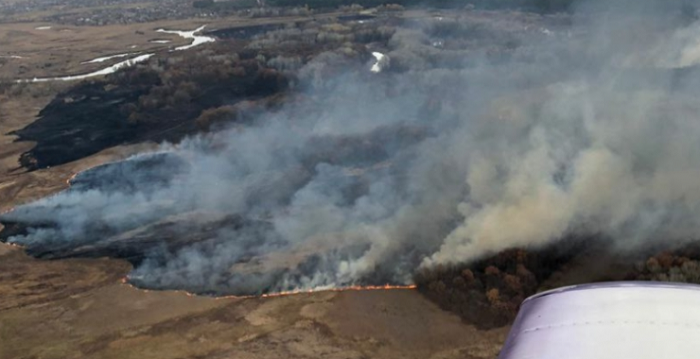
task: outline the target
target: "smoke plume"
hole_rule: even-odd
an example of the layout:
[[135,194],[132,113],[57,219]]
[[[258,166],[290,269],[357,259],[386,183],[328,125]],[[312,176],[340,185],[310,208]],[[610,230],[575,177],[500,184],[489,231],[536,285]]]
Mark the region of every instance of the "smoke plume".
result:
[[370,63],[347,67],[341,74],[323,78],[341,55],[328,53],[305,65],[299,72],[305,97],[248,125],[190,138],[177,145],[163,145],[161,150],[78,174],[71,189],[18,208],[2,217],[3,221],[29,224],[28,232],[9,239],[36,251],[77,255],[100,249],[139,254],[130,280],[143,286],[235,294],[367,284],[410,283],[413,271],[421,266],[466,262],[512,247],[540,247],[570,236],[602,235],[621,251],[653,243],[678,243],[695,239],[700,227],[700,111],[699,92],[700,24],[693,9],[679,2],[612,1],[581,4],[573,15],[536,15],[513,12],[491,13],[459,19],[433,19],[397,30],[386,50],[392,66],[379,74],[369,71]]

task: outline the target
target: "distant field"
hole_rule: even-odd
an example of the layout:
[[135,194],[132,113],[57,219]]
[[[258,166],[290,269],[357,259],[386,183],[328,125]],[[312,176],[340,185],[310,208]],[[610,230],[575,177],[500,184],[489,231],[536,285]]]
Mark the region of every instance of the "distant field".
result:
[[[157,33],[153,30],[160,28],[185,29],[194,29],[201,23],[194,21],[187,20],[131,25],[95,27],[79,27],[40,23],[24,23],[0,24],[0,81],[72,75],[91,72],[124,59],[109,60],[101,63],[82,64],[92,59],[118,54],[152,51],[185,44],[189,41],[176,35]],[[0,97],[0,211],[6,210],[14,204],[44,195],[65,185],[65,179],[82,166],[90,166],[91,160],[67,166],[63,169],[58,168],[26,174],[19,168],[18,159],[20,154],[30,149],[35,144],[28,142],[13,142],[15,138],[9,132],[22,128],[35,120],[40,110],[60,91],[74,83],[53,82],[40,84],[31,84],[27,90],[18,94],[8,93]],[[169,39],[172,43],[160,44],[148,42],[154,39]],[[103,156],[96,156],[98,163],[108,160]]]
[[[38,77],[65,76],[71,74],[80,74],[90,72],[120,60],[91,64],[81,63],[100,57],[126,53],[151,51],[186,44],[187,41],[176,35],[157,33],[153,31],[161,27],[187,30],[195,28],[202,23],[189,20],[117,26],[83,27],[38,23],[0,24],[0,56],[6,56],[0,59],[0,79],[20,79]],[[156,39],[167,39],[173,42],[166,44],[160,44],[148,42]]]

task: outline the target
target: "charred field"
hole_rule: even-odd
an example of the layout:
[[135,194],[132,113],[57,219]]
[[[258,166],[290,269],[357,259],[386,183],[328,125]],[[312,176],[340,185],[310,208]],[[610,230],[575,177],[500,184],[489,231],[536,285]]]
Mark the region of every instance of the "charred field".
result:
[[168,141],[177,142],[185,136],[201,130],[195,121],[203,110],[220,107],[226,104],[233,105],[242,100],[257,100],[282,93],[287,89],[285,79],[273,70],[263,74],[254,60],[237,57],[235,66],[216,69],[218,65],[206,59],[190,59],[186,69],[175,66],[168,72],[158,72],[145,68],[115,75],[109,80],[88,81],[72,88],[58,96],[40,112],[36,121],[22,129],[9,133],[17,136],[17,141],[32,141],[38,143],[32,150],[22,155],[19,163],[29,171],[75,161],[116,145],[149,141],[158,142]]
[[[204,296],[250,296],[382,286],[414,288],[427,299],[485,333],[509,326],[525,297],[559,286],[612,280],[652,280],[700,283],[699,221],[698,148],[697,103],[700,23],[675,3],[663,5],[593,6],[561,13],[467,9],[441,13],[419,10],[379,11],[370,16],[360,13],[265,21],[252,26],[218,28],[205,32],[217,41],[185,52],[159,53],[146,62],[101,78],[78,83],[57,95],[30,125],[13,132],[17,140],[37,143],[18,160],[27,173],[73,163],[118,145],[155,142],[155,149],[74,174],[66,190],[17,206],[0,216],[0,241],[24,247],[27,254],[50,263],[100,258],[123,259],[132,264],[125,279],[136,288],[181,291]],[[2,84],[5,92],[18,85]]]

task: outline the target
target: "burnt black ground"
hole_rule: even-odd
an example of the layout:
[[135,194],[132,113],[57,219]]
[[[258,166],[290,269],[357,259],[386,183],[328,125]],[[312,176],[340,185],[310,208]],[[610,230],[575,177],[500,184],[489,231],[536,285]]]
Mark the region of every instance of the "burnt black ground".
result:
[[243,76],[224,76],[212,79],[206,78],[195,80],[198,90],[197,96],[186,101],[145,113],[147,119],[139,121],[129,121],[129,112],[124,109],[130,105],[137,106],[140,98],[156,88],[164,86],[160,79],[145,67],[135,67],[108,77],[104,80],[86,81],[58,95],[40,112],[37,120],[25,127],[12,133],[18,136],[17,141],[36,141],[36,147],[20,156],[20,164],[29,171],[65,164],[97,153],[105,149],[119,145],[146,142],[177,142],[186,136],[202,131],[194,121],[204,110],[237,103],[242,100],[255,100],[284,91],[288,84],[278,77],[271,76],[255,70],[265,69],[253,61],[248,63]]
[[103,149],[133,140],[138,135],[137,128],[129,126],[119,109],[122,104],[137,101],[139,97],[147,92],[147,88],[118,88],[111,91],[105,91],[103,82],[89,82],[78,86],[58,96],[45,108],[39,114],[39,118],[29,125],[13,133],[18,136],[17,141],[32,141],[37,143],[35,148],[21,156],[20,162],[22,166],[30,170],[54,166],[76,160],[98,152]]

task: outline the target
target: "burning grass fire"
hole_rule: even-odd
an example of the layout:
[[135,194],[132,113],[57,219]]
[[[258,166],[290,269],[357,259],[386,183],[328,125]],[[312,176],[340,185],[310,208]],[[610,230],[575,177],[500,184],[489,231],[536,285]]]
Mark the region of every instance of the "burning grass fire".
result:
[[[215,296],[214,298],[218,300],[231,299],[242,299],[265,298],[271,298],[287,296],[307,294],[327,292],[363,291],[388,290],[413,290],[417,289],[417,285],[396,285],[384,284],[386,285],[374,286],[353,286],[334,288],[319,288],[301,291],[303,290],[286,291],[271,293],[266,293],[258,295],[238,296]],[[141,289],[129,283],[128,277],[124,277],[119,281],[123,284],[135,289],[149,291],[146,289]],[[198,294],[186,291],[175,291],[178,292],[183,293],[188,296],[198,296]]]
[[[523,298],[555,280],[570,252],[542,255],[575,237],[582,248],[603,247],[606,255],[634,257],[649,248],[680,249],[700,234],[700,152],[699,53],[700,24],[673,4],[641,6],[634,2],[622,8],[605,8],[570,21],[505,14],[504,21],[480,20],[479,26],[466,26],[457,20],[431,22],[397,30],[386,44],[391,63],[379,73],[371,73],[365,61],[346,57],[353,49],[319,55],[293,74],[300,96],[284,105],[256,114],[255,118],[146,153],[76,174],[67,190],[0,215],[3,241],[21,245],[38,258],[123,257],[135,265],[128,282],[140,288],[182,290],[203,295],[268,296],[326,288],[330,290],[416,288],[443,306],[478,321],[499,325],[508,321]],[[689,278],[694,265],[680,261],[647,266],[642,278]],[[581,275],[585,279],[608,277]]]

